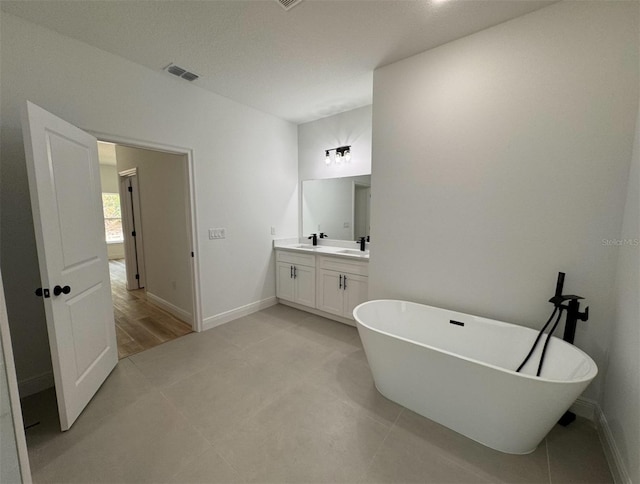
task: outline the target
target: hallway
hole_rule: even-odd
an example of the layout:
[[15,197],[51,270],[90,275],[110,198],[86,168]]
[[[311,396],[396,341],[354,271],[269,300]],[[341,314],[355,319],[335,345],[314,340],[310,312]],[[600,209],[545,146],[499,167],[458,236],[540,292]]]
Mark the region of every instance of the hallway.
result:
[[191,326],[156,306],[146,300],[146,293],[144,289],[126,291],[126,276],[124,259],[109,260],[117,341],[119,359],[125,358],[192,332]]

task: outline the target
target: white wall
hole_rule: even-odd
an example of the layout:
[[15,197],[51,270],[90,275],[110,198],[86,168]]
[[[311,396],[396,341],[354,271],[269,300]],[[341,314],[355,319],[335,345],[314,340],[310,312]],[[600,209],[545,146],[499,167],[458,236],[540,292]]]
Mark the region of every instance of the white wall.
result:
[[103,193],[119,193],[119,185],[118,187],[119,180],[117,167],[112,165],[108,165],[100,164],[99,169],[100,167],[101,188]]
[[[118,172],[116,166],[110,165],[100,164],[100,168],[101,188],[103,193],[119,193],[118,180]],[[107,243],[107,254],[109,259],[124,259],[124,243],[112,243]]]
[[193,312],[191,272],[191,251],[188,202],[188,169],[186,156],[116,145],[117,172],[137,168],[141,212],[139,221],[141,228],[145,268],[145,285],[147,292],[165,301],[191,316]]
[[[1,92],[2,206],[1,234],[2,270],[6,280],[6,294],[18,375],[21,380],[50,374],[50,362],[43,307],[32,291],[40,284],[20,123],[20,111],[27,99],[82,128],[123,138],[191,149],[195,168],[195,189],[198,233],[196,262],[200,272],[203,317],[209,318],[239,307],[275,296],[275,279],[270,226],[275,226],[279,237],[298,234],[297,126],[203,90],[160,71],[156,72],[3,12],[0,31],[2,48],[1,64],[2,78]],[[208,241],[207,229],[211,227],[227,227],[226,240]]]
[[640,230],[639,226],[640,218],[640,109],[636,124],[634,148],[628,186],[622,233],[617,266],[615,301],[616,317],[612,319],[613,333],[609,355],[609,362],[606,377],[603,410],[630,478],[633,483],[640,483]]
[[[299,158],[298,171],[300,181],[328,179],[366,175],[371,174],[371,138],[372,106],[366,106],[311,122],[298,125],[298,153]],[[325,150],[345,145],[351,145],[352,158],[349,163],[342,162],[339,166],[332,163],[328,167],[325,163]],[[330,239],[353,240],[353,226],[344,229],[344,222],[341,218],[333,220],[332,227],[323,228],[322,231],[327,232]],[[303,190],[301,190],[299,203],[302,208],[300,212],[301,237],[317,231],[317,223],[313,222],[305,224],[309,212],[305,216],[306,206]]]
[[[374,72],[372,191],[372,240],[369,283],[371,298],[401,298],[538,328],[553,309],[547,300],[553,294],[558,271],[567,272],[565,292],[583,295],[591,309],[590,321],[579,324],[575,342],[604,368],[612,329],[617,249],[604,246],[601,240],[616,238],[620,234],[638,98],[638,5],[634,2],[562,2],[380,69]],[[587,391],[587,396],[601,397],[602,373]]]
[[[299,180],[332,178],[371,174],[371,130],[372,106],[367,106],[311,122],[298,125]],[[332,163],[329,167],[325,163],[325,150],[351,144],[352,160],[348,163],[343,162],[339,166]]]

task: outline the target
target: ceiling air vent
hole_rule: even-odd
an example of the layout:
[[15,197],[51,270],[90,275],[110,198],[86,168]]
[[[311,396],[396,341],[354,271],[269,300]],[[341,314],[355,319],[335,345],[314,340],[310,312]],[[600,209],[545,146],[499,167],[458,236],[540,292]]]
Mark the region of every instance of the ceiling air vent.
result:
[[302,1],[303,0],[276,0],[285,10],[289,10]]
[[180,76],[184,79],[188,81],[193,81],[199,78],[199,76],[193,73],[189,72],[186,72]]
[[199,78],[197,74],[190,72],[172,63],[165,67],[164,70],[176,76],[191,82]]

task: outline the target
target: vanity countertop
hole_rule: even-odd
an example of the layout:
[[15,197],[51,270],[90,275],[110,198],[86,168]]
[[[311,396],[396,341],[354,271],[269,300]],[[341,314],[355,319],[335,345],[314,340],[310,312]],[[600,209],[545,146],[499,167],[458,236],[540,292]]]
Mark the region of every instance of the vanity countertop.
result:
[[369,261],[369,249],[363,252],[356,248],[355,249],[324,245],[313,246],[312,244],[296,243],[292,244],[282,244],[284,245],[275,244],[274,247],[277,250],[282,250],[312,254],[332,256],[354,260]]

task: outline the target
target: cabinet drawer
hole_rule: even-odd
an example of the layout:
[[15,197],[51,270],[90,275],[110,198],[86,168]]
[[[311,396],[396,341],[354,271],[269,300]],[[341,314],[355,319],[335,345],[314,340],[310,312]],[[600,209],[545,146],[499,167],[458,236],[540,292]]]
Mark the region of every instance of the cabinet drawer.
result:
[[368,262],[354,261],[347,260],[343,258],[319,256],[318,265],[319,268],[329,270],[345,273],[366,276],[368,276],[368,268],[369,270]]
[[315,255],[309,254],[303,254],[289,251],[277,250],[276,253],[276,262],[283,262],[298,265],[313,267],[315,267]]

